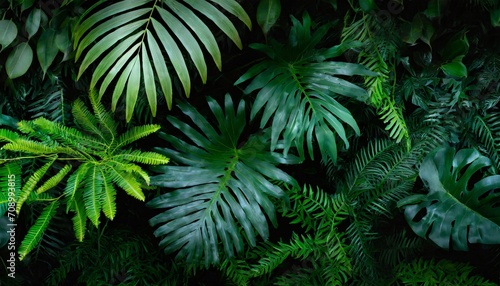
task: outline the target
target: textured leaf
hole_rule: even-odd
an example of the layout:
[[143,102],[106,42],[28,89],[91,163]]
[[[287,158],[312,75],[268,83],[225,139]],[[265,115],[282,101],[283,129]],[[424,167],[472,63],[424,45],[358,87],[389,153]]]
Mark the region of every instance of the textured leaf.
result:
[[418,236],[432,240],[440,247],[445,249],[468,250],[470,244],[500,244],[500,212],[498,208],[500,201],[500,194],[496,190],[500,188],[500,175],[490,175],[476,181],[474,178],[477,172],[491,167],[491,162],[488,158],[483,156],[475,149],[462,149],[455,154],[455,148],[443,147],[437,149],[426,157],[420,168],[420,176],[429,190],[428,194],[423,198],[419,195],[420,203],[404,206],[406,220]]

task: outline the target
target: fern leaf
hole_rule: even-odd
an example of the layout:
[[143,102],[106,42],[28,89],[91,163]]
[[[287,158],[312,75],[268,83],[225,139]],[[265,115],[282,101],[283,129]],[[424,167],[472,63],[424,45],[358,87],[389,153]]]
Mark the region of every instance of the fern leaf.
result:
[[36,190],[36,194],[40,194],[56,186],[70,171],[72,167],[72,166],[68,164],[63,167],[59,172],[49,179],[41,186]]
[[35,171],[28,179],[28,180],[22,188],[16,203],[16,213],[19,214],[22,206],[23,204],[27,199],[30,194],[34,189],[36,185],[45,174],[50,166],[53,164],[56,158],[52,158],[52,160],[51,160]]
[[108,164],[112,165],[115,170],[123,173],[127,173],[131,174],[134,173],[140,176],[148,186],[150,183],[150,178],[147,172],[144,171],[140,166],[133,164],[124,163],[120,161],[114,160],[112,160],[108,162],[110,163]]
[[103,190],[100,200],[104,214],[111,220],[113,220],[116,214],[116,191],[111,182],[111,181],[102,170],[100,170],[101,174],[101,176],[106,179],[104,179]]
[[9,203],[9,192],[12,192],[12,188],[14,188],[15,199],[19,196],[21,185],[21,167],[20,163],[16,162],[10,162],[0,166],[0,215],[4,216],[3,215],[7,212]]
[[93,224],[97,227],[99,224],[99,220],[101,209],[101,199],[103,188],[104,179],[101,172],[100,168],[95,164],[89,168],[88,175],[85,181],[83,197],[85,204],[85,208],[87,216]]
[[45,207],[40,216],[36,220],[34,225],[30,227],[30,229],[21,243],[18,253],[19,253],[19,260],[23,260],[29,252],[31,252],[39,242],[44,232],[48,226],[52,218],[55,214],[60,203],[56,200],[51,203]]
[[15,132],[5,129],[0,129],[0,142],[12,142],[16,141],[19,137],[19,135]]
[[91,113],[80,99],[77,99],[73,104],[72,109],[72,113],[76,123],[88,132],[99,137],[101,142],[106,142],[107,140],[103,133],[100,129],[97,121],[94,115],[91,114]]
[[119,137],[115,145],[113,145],[113,151],[129,144],[133,142],[149,135],[159,130],[161,126],[157,125],[141,125],[143,126],[139,126],[133,127],[129,129]]
[[75,198],[67,207],[76,213],[72,219],[75,236],[79,242],[82,242],[85,236],[87,218],[87,214],[86,214],[84,201],[81,192],[75,193]]
[[66,197],[67,211],[75,199],[75,197],[78,193],[78,189],[82,188],[84,184],[84,179],[86,178],[88,171],[91,166],[91,162],[87,162],[80,165],[76,171],[68,178],[66,186],[65,185],[64,196]]
[[122,170],[113,165],[108,163],[107,165],[110,171],[111,180],[130,195],[135,198],[141,201],[145,201],[145,196],[141,189],[140,185],[135,178],[131,175],[126,173]]
[[120,161],[120,160],[134,162],[151,165],[156,165],[167,164],[169,161],[169,159],[163,155],[153,152],[142,152],[138,150],[129,150],[127,151],[121,151],[121,154],[114,156],[114,159]]
[[89,93],[89,98],[96,118],[101,128],[101,130],[105,137],[107,142],[112,145],[116,139],[117,130],[117,126],[110,113],[104,109],[104,106],[100,102],[97,94],[95,90],[91,89]]

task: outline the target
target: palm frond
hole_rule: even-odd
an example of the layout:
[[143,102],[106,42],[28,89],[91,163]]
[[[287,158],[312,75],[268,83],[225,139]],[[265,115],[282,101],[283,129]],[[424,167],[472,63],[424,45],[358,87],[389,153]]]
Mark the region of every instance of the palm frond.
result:
[[186,96],[189,96],[191,88],[191,79],[185,58],[190,58],[204,83],[207,78],[207,67],[203,47],[207,50],[219,69],[221,69],[221,54],[216,40],[208,25],[194,11],[200,12],[231,39],[241,49],[242,45],[237,31],[230,19],[221,10],[235,16],[251,29],[251,22],[249,17],[236,0],[226,0],[217,2],[185,0],[181,1],[154,1],[144,0],[138,1],[123,0],[104,8],[102,0],[88,9],[78,25],[74,38],[74,44],[76,48],[76,60],[83,58],[79,71],[78,78],[94,63],[103,57],[93,72],[90,88],[95,88],[100,82],[99,97],[100,99],[113,81],[115,83],[112,98],[112,110],[114,111],[126,85],[126,120],[130,122],[138,96],[139,88],[143,84],[153,116],[157,113],[157,94],[156,85],[158,81],[169,108],[172,108],[172,80],[166,62],[170,61],[184,89]]

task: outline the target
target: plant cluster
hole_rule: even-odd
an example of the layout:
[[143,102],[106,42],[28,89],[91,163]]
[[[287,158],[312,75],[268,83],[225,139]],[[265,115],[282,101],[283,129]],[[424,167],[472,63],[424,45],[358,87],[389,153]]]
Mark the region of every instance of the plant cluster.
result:
[[[500,248],[500,130],[499,51],[500,1],[446,0],[343,0],[288,1],[274,0],[55,0],[51,1],[11,0],[0,3],[0,116],[0,253],[3,258],[15,254],[15,279],[7,263],[3,269],[0,284],[19,285],[81,285],[498,285]],[[11,223],[15,222],[16,243],[11,243]]]

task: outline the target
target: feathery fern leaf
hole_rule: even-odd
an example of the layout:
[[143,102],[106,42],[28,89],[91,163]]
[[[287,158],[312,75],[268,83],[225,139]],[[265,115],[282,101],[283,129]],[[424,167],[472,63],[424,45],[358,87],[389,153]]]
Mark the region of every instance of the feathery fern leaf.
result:
[[45,207],[41,214],[37,219],[35,223],[29,230],[19,247],[18,254],[19,252],[19,260],[23,260],[28,253],[38,244],[41,238],[51,219],[55,214],[59,205],[59,201],[55,200]]
[[[368,91],[371,104],[376,108],[378,113],[389,132],[389,136],[399,142],[404,139],[409,150],[411,142],[409,136],[409,131],[402,113],[402,107],[398,106],[394,99],[394,87],[389,81],[391,71],[387,63],[395,60],[398,47],[396,40],[392,39],[387,39],[383,36],[384,32],[384,27],[377,21],[373,15],[367,14],[363,14],[362,18],[349,24],[348,22],[349,16],[346,16],[345,20],[344,29],[342,33],[342,42],[358,41],[363,43],[363,47],[359,55],[360,63],[367,67],[371,71],[376,72],[376,75],[365,75],[365,85]],[[383,24],[388,25],[388,23]]]
[[[9,207],[9,201],[12,205],[13,202],[12,199],[16,199],[19,195],[21,186],[21,165],[17,162],[9,162],[0,166],[0,215],[4,215],[7,211]],[[10,191],[14,193],[14,197],[13,198],[9,195]]]
[[269,58],[251,68],[234,83],[239,84],[253,78],[245,90],[246,94],[258,90],[255,102],[252,107],[251,118],[254,119],[259,111],[263,110],[260,124],[263,129],[270,121],[271,129],[271,150],[275,150],[279,137],[283,138],[285,156],[290,147],[296,147],[301,157],[304,157],[304,137],[306,142],[309,155],[313,159],[313,141],[317,142],[323,159],[332,158],[335,162],[337,155],[337,136],[341,138],[347,148],[349,145],[348,139],[349,134],[345,129],[343,123],[349,125],[357,135],[361,133],[351,113],[336,100],[336,96],[341,95],[363,101],[369,98],[365,90],[338,76],[371,75],[375,74],[357,64],[329,61],[327,59],[339,56],[347,49],[354,47],[356,43],[346,43],[327,49],[313,49],[326,34],[329,27],[325,25],[311,33],[312,22],[306,14],[301,22],[292,17],[293,26],[290,32],[288,45],[273,42],[269,45],[253,45],[253,47],[265,53]]
[[204,84],[207,78],[207,67],[202,46],[207,50],[220,70],[222,64],[220,50],[213,34],[206,23],[195,12],[200,12],[224,33],[241,49],[242,45],[237,31],[230,19],[221,10],[235,16],[251,29],[251,20],[236,0],[225,0],[216,2],[187,0],[179,1],[123,0],[106,7],[102,4],[106,1],[100,1],[87,10],[76,30],[74,38],[74,44],[76,48],[76,61],[84,55],[79,71],[78,78],[101,57],[103,57],[93,72],[90,86],[93,90],[100,81],[99,98],[103,95],[113,81],[116,81],[112,97],[112,110],[114,111],[126,85],[126,120],[130,122],[138,95],[139,87],[143,85],[153,116],[157,113],[157,96],[156,85],[158,80],[169,109],[172,107],[172,80],[165,60],[170,61],[184,89],[186,96],[190,94],[191,82],[185,54],[191,59]]
[[500,113],[496,112],[492,113],[489,113],[483,117],[479,115],[475,116],[471,124],[472,131],[477,137],[480,143],[484,146],[487,151],[489,156],[493,161],[497,169],[500,170]]
[[169,142],[173,148],[157,148],[158,152],[165,154],[183,166],[166,166],[153,169],[164,174],[152,177],[152,184],[163,187],[175,189],[148,202],[149,207],[167,209],[150,220],[151,225],[160,225],[154,234],[162,238],[160,245],[168,253],[178,251],[177,258],[186,259],[188,264],[203,263],[208,266],[220,261],[219,249],[222,245],[226,257],[233,257],[235,252],[242,252],[244,240],[255,246],[257,234],[266,240],[269,235],[268,220],[276,227],[277,222],[274,205],[269,197],[285,199],[286,195],[281,188],[274,184],[271,180],[280,181],[295,186],[295,180],[276,167],[277,164],[299,163],[298,159],[291,155],[287,157],[268,151],[268,132],[260,136],[253,136],[241,145],[239,141],[246,123],[244,100],[240,101],[235,112],[231,97],[226,95],[223,109],[214,99],[208,98],[209,106],[217,120],[218,131],[192,106],[182,103],[178,105],[184,113],[189,116],[199,130],[173,117],[168,118],[171,123],[188,137],[194,144],[186,142],[175,136],[161,134],[162,138]]
[[[76,212],[73,221],[75,234],[78,240],[82,240],[84,236],[87,218],[98,227],[101,211],[109,219],[113,219],[116,214],[116,185],[128,194],[142,201],[146,200],[141,185],[149,185],[149,176],[136,162],[151,165],[167,164],[168,160],[165,156],[154,152],[142,152],[138,150],[123,150],[123,148],[137,140],[157,131],[160,127],[156,125],[137,126],[132,128],[120,136],[117,132],[117,124],[99,101],[95,92],[90,92],[90,99],[95,115],[91,114],[81,101],[75,101],[73,112],[77,125],[81,130],[50,121],[41,117],[34,120],[19,122],[19,130],[27,135],[21,136],[9,130],[0,130],[1,140],[9,142],[3,146],[3,150],[33,154],[37,157],[45,157],[49,159],[47,163],[35,171],[28,179],[17,196],[16,211],[18,215],[25,201],[55,200],[63,197],[66,204],[66,211]],[[36,191],[32,192],[52,166],[56,170]],[[26,158],[15,155],[8,160],[18,160]],[[53,162],[64,161],[64,166]],[[26,248],[25,256],[32,248]],[[66,184],[63,189],[55,187]],[[72,170],[74,165],[77,165],[76,171]],[[50,216],[45,217],[50,221]]]

